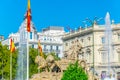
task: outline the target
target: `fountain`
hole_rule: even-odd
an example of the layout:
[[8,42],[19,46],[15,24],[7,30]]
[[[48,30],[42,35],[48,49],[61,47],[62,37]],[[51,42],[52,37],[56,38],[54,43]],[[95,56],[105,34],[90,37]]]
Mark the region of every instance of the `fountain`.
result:
[[[26,35],[27,37],[26,33],[27,33],[25,26],[26,28],[26,25],[24,25],[24,21],[19,30],[20,36],[19,47],[19,51],[17,63],[18,64],[17,68],[17,72],[16,79],[14,80],[26,80],[27,76],[27,39]],[[25,22],[26,22],[26,21],[25,20]]]
[[107,65],[107,77],[103,80],[114,80],[112,76],[114,73],[114,71],[112,69],[111,64],[113,60],[112,60],[114,56],[112,52],[112,31],[111,27],[110,16],[108,12],[107,13],[105,19],[105,42],[104,47],[106,51],[105,56],[106,54],[106,59],[105,60],[107,64],[106,67]]
[[[38,64],[38,69],[43,69],[43,72],[39,73],[33,75],[30,80],[61,80],[62,77],[64,73],[64,71],[66,71],[68,66],[69,66],[70,63],[73,63],[73,65],[76,61],[77,59],[80,67],[81,66],[85,71],[85,74],[86,72],[89,78],[88,80],[93,80],[94,77],[94,80],[99,80],[98,76],[94,75],[93,74],[90,70],[90,66],[89,66],[84,58],[80,58],[79,60],[79,55],[83,55],[84,54],[82,50],[82,46],[79,41],[78,39],[75,39],[69,47],[69,49],[64,52],[64,57],[57,61],[56,61],[52,55],[48,55],[46,59],[44,59],[44,58],[40,56],[36,56],[35,61],[36,64]],[[49,70],[47,69],[49,66]]]

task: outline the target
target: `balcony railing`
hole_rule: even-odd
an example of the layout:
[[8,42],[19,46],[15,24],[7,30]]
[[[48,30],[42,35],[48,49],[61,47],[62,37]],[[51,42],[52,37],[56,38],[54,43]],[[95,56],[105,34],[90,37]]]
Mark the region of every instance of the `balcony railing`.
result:
[[53,50],[43,49],[43,52],[49,53],[50,52],[60,53],[60,50]]

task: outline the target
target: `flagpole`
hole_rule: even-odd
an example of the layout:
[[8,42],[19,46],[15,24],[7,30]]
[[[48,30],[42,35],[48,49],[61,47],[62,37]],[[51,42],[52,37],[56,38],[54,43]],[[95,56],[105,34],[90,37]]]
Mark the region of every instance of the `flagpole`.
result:
[[[38,49],[38,57],[39,55],[39,47]],[[38,74],[40,72],[39,68],[38,70]]]
[[27,80],[29,80],[29,32],[27,32]]
[[3,80],[3,55],[2,57],[2,80]]
[[30,0],[28,0],[28,5],[27,9],[28,7],[27,12],[27,80],[29,80],[29,37],[30,35],[29,34],[31,30],[30,28],[31,24],[30,21],[31,23],[31,13],[30,4]]
[[12,80],[12,53],[11,51],[10,58],[10,80]]

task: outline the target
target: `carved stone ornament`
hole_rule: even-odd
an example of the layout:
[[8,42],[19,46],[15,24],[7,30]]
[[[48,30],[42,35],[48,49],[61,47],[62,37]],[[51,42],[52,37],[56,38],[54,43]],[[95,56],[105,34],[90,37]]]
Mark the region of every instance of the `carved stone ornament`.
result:
[[118,47],[117,52],[120,53],[120,48],[119,49]]

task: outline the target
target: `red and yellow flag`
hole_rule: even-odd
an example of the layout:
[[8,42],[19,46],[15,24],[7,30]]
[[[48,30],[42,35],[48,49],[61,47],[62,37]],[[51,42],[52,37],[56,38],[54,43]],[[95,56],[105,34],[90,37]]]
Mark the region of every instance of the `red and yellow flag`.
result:
[[38,42],[38,48],[40,52],[40,56],[44,57],[42,50],[41,44],[40,43],[40,39]]
[[12,39],[10,39],[10,49],[11,53],[15,51],[15,47],[14,43]]
[[31,30],[30,26],[31,22],[31,11],[30,4],[30,0],[28,0],[28,4],[27,11],[27,31],[30,32]]

